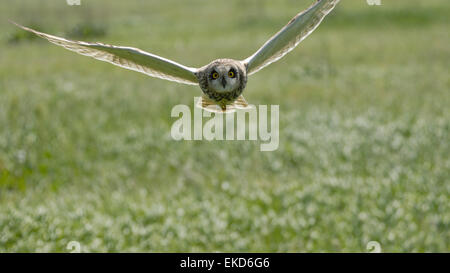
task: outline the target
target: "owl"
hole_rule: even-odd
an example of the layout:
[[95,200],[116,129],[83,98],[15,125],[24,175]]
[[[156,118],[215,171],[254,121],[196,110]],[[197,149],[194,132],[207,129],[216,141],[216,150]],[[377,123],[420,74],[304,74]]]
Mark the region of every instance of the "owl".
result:
[[143,73],[150,76],[191,85],[200,85],[203,95],[196,106],[212,112],[233,112],[237,109],[245,109],[249,106],[242,94],[247,84],[248,77],[280,59],[292,50],[316,29],[325,17],[333,10],[340,0],[319,0],[310,7],[297,15],[285,26],[252,55],[244,60],[222,59],[215,60],[209,64],[200,68],[196,68],[185,66],[176,62],[135,48],[110,45],[99,43],[89,43],[81,41],[74,41],[47,34],[13,23],[25,30],[33,33],[55,44],[77,53],[103,61],[128,69]]

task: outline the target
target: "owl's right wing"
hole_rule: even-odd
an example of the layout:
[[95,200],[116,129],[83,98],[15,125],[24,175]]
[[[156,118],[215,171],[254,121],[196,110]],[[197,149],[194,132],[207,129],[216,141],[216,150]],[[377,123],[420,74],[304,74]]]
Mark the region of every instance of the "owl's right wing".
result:
[[186,84],[197,85],[198,81],[195,75],[198,69],[184,66],[173,61],[146,52],[136,48],[116,46],[98,43],[90,43],[79,41],[74,41],[47,34],[22,26],[16,23],[12,22],[19,27],[25,30],[33,33],[47,40],[52,43],[63,47],[71,51],[119,66],[126,69],[132,70],[146,74],[150,76]]
[[256,53],[242,62],[247,66],[247,71],[249,75],[253,74],[264,68],[272,63],[277,61],[291,51],[317,28],[325,17],[327,15],[331,12],[340,0],[317,0],[317,2],[308,9],[298,14],[282,29],[264,44]]

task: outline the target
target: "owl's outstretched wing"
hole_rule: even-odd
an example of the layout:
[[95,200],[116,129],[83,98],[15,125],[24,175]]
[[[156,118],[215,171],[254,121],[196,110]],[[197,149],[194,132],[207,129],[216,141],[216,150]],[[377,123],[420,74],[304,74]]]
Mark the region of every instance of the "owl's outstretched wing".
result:
[[256,53],[245,60],[243,62],[247,67],[248,74],[250,75],[255,73],[272,63],[277,61],[291,51],[302,41],[317,28],[327,14],[331,12],[340,0],[318,0],[316,3],[306,10],[297,15],[282,29],[263,45]]
[[22,26],[16,23],[12,22],[19,27],[46,39],[50,42],[63,47],[74,52],[116,65],[127,69],[132,70],[146,74],[150,76],[186,84],[197,85],[198,81],[194,73],[198,70],[197,69],[184,66],[175,62],[141,50],[136,48],[116,46],[98,43],[90,43],[79,41],[74,41],[47,34]]

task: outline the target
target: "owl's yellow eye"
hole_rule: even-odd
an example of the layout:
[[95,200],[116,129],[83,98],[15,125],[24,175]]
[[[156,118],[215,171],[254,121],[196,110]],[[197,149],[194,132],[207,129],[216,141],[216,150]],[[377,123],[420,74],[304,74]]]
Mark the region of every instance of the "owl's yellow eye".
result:
[[236,76],[234,71],[229,71],[228,75],[230,78],[234,78]]
[[212,77],[214,79],[218,79],[219,78],[219,74],[217,72],[213,72]]

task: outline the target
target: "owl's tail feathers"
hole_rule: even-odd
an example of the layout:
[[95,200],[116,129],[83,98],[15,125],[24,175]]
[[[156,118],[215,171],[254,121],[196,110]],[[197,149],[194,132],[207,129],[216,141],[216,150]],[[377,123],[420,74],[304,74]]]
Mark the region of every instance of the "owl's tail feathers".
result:
[[209,112],[218,113],[232,113],[236,110],[233,105],[226,105],[226,108],[223,108],[216,103],[218,102],[216,102],[205,95],[203,95],[198,101],[196,106]]
[[233,113],[237,110],[246,110],[251,108],[253,106],[250,106],[242,95],[238,97],[235,101],[229,104],[226,104],[226,107],[222,107],[208,97],[204,95],[198,100],[198,101],[196,106],[207,111],[215,113]]
[[251,108],[245,99],[241,94],[234,102],[233,105],[234,105],[236,109],[243,109],[243,110]]

